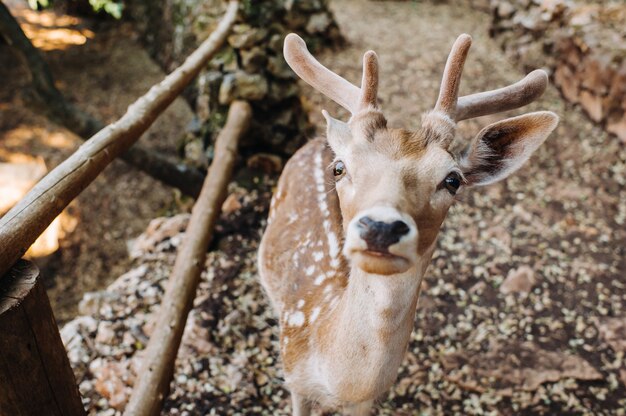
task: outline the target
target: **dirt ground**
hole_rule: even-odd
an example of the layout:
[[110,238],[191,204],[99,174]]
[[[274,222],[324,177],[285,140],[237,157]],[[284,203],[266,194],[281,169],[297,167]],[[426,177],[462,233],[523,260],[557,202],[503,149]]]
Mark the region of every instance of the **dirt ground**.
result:
[[[173,191],[139,171],[117,160],[69,206],[62,218],[66,236],[60,240],[61,250],[46,258],[35,259],[46,279],[49,295],[58,321],[64,322],[76,315],[77,305],[84,292],[102,288],[131,267],[127,252],[127,241],[144,230],[150,219],[177,210]],[[94,23],[67,16],[58,16],[51,12],[34,12],[27,8],[25,0],[12,0],[7,3],[35,45],[43,51],[62,93],[81,108],[107,123],[115,120],[125,112],[128,105],[163,78],[163,72],[142,48],[129,27],[124,26],[109,30],[105,27],[94,33]],[[42,157],[49,171],[70,155],[83,142],[76,135],[45,117],[29,95],[30,77],[22,57],[2,43],[0,50],[0,162],[22,162]],[[140,140],[151,148],[174,156],[176,143],[193,115],[187,103],[179,98]]]
[[[566,104],[551,86],[543,98],[523,111],[552,110],[561,116],[560,125],[524,168],[503,183],[468,192],[451,211],[442,230],[419,304],[409,350],[394,387],[377,405],[377,415],[626,415],[626,160],[625,147],[586,119],[579,109]],[[276,321],[256,280],[255,256],[274,178],[259,176],[259,190],[233,189],[232,211],[222,216],[205,275],[188,324],[164,414],[290,414],[289,395],[283,385],[278,353]],[[454,3],[338,1],[331,2],[341,29],[351,44],[343,51],[325,53],[319,60],[354,83],[360,79],[362,52],[372,48],[380,55],[380,97],[391,126],[418,127],[421,113],[433,106],[448,50],[458,34],[468,32],[475,39],[463,75],[461,95],[508,85],[523,76],[488,36],[489,16]],[[136,261],[136,267],[84,306],[83,315],[64,328],[66,344],[90,414],[114,415],[122,410],[150,329],[150,317],[158,303],[180,239],[180,220],[160,223],[165,230]],[[148,219],[167,209],[172,193],[118,163],[107,174],[144,181],[144,193],[130,196],[127,188],[117,189],[127,198],[117,198],[112,177],[93,184],[80,212],[102,212],[101,217],[82,215],[86,229],[83,244],[74,244],[74,252],[97,256],[103,272],[99,284],[124,272],[125,241],[144,227]],[[113,89],[113,71],[106,60],[117,55],[111,44],[104,43],[89,77],[70,64],[61,64],[64,50],[48,54],[60,79],[69,84],[76,100],[104,86]],[[305,94],[313,119],[322,124],[321,107],[336,116],[346,114],[306,86]],[[508,115],[501,114],[460,123],[460,137],[469,138],[485,125]],[[534,282],[529,293],[505,293],[501,288],[508,277]],[[127,217],[104,218],[124,209],[140,217],[132,230]],[[56,276],[75,276],[68,253]],[[56,130],[35,115],[22,109],[24,121]],[[84,103],[94,113],[108,101],[107,95]],[[108,230],[119,251],[94,250],[105,243]],[[3,93],[1,102],[24,102]],[[172,120],[160,128],[176,131]],[[0,132],[12,131],[3,120]],[[123,220],[124,227],[112,231]]]

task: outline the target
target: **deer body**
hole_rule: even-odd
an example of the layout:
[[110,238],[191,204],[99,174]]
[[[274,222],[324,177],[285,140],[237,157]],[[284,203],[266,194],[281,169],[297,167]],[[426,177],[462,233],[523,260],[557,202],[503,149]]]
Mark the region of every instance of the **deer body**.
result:
[[[343,238],[342,218],[331,172],[328,168],[334,157],[324,140],[315,139],[300,149],[286,165],[273,200],[269,223],[283,219],[288,221],[278,226],[269,225],[259,252],[260,258],[262,282],[278,314],[282,330],[281,347],[287,382],[296,391],[329,407],[343,406],[369,400],[385,392],[395,379],[411,333],[421,278],[426,265],[413,268],[389,281],[386,277],[368,274],[357,268],[350,268],[339,248]],[[282,256],[266,256],[269,251],[285,254]]]
[[372,405],[394,382],[410,338],[421,282],[430,261],[438,232],[457,191],[463,187],[488,184],[507,176],[522,164],[556,126],[556,115],[546,112],[533,113],[492,124],[479,133],[462,154],[453,155],[449,149],[458,120],[523,105],[540,95],[546,84],[546,74],[531,74],[525,80],[504,89],[457,98],[461,69],[471,40],[467,35],[459,37],[449,57],[436,109],[426,114],[418,131],[389,128],[376,100],[378,73],[376,56],[372,51],[365,54],[362,87],[358,88],[319,64],[307,51],[303,40],[291,34],[285,40],[285,59],[299,76],[352,112],[352,117],[347,124],[324,114],[328,122],[327,139],[315,139],[299,150],[285,166],[272,201],[268,223],[259,251],[259,271],[262,284],[278,316],[281,330],[280,345],[286,382],[292,393],[295,415],[308,415],[313,401],[327,407],[342,407],[356,416],[369,414]]

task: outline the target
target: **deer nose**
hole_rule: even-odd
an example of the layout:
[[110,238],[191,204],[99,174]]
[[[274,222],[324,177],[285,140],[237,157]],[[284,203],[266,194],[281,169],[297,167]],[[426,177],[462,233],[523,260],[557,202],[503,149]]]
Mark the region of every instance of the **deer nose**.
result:
[[410,229],[408,225],[403,221],[399,220],[391,222],[376,221],[367,216],[358,219],[357,226],[360,236],[367,244],[369,250],[385,253],[387,253],[389,246],[398,242],[401,237],[409,233]]

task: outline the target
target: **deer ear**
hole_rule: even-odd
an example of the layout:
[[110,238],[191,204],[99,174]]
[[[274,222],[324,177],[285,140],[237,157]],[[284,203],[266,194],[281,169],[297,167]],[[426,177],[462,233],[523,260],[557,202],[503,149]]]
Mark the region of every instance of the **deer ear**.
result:
[[529,158],[532,154],[545,140],[558,124],[558,116],[551,112],[536,112],[503,120],[485,127],[472,141],[461,158],[460,164],[469,186],[486,185],[502,180],[520,168]]
[[322,110],[322,113],[326,120],[327,124],[327,139],[330,146],[336,154],[341,152],[341,150],[347,147],[349,142],[353,138],[348,124],[332,117],[329,114],[326,110]]

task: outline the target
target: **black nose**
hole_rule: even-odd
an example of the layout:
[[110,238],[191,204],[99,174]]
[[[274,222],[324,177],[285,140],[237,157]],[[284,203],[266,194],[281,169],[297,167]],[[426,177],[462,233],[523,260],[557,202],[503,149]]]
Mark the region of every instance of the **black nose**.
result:
[[360,218],[357,224],[361,238],[366,242],[369,250],[386,253],[389,246],[398,242],[403,235],[407,234],[410,230],[409,226],[404,221],[396,221],[389,223],[373,220],[366,216],[361,218]]

